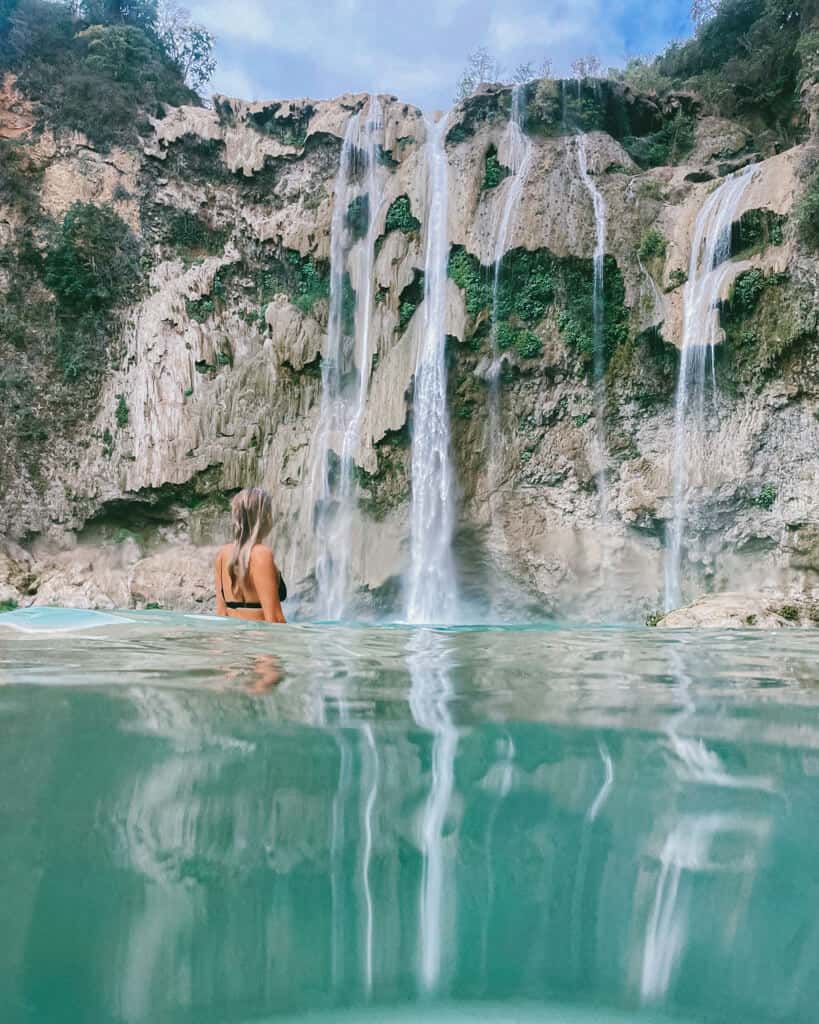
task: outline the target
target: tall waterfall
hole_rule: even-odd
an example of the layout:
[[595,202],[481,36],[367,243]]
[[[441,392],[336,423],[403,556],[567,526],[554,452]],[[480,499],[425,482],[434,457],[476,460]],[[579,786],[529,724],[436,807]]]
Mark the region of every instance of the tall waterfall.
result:
[[[378,219],[385,181],[377,157],[379,142],[384,141],[381,102],[373,95],[364,123],[360,111],[348,120],[335,184],[331,232],[331,262],[330,303],[327,338],[322,363],[322,388],[319,443],[317,457],[317,528],[318,550],[316,566],[319,614],[326,619],[341,619],[347,610],[350,594],[350,554],[355,513],[355,462],[361,442],[361,428],[366,408],[373,351],[372,327],[373,311],[373,268]],[[345,332],[348,262],[349,257],[356,287],[354,338],[348,338]],[[366,215],[366,228],[361,238],[356,239],[357,225]],[[350,210],[356,209],[356,217],[351,223]]]
[[447,399],[446,337],[445,326],[449,244],[448,227],[448,167],[445,146],[447,119],[443,116],[436,124],[426,121],[427,203],[423,316],[423,334],[418,349],[414,382],[411,467],[411,560],[408,585],[407,619],[415,623],[449,622],[455,614],[456,590],[452,546],[455,516],[455,479],[450,457],[450,429]]
[[593,256],[593,371],[595,414],[595,439],[598,450],[596,459],[597,467],[596,472],[602,519],[607,519],[608,507],[605,431],[604,424],[604,374],[605,368],[604,345],[604,265],[606,238],[606,222],[607,210],[605,200],[588,170],[587,135],[582,133],[577,136],[577,164],[581,179],[592,200],[595,224],[595,244]]
[[708,375],[714,386],[714,347],[721,339],[718,304],[725,282],[731,273],[730,254],[731,226],[745,191],[751,182],[755,168],[750,165],[729,178],[707,198],[696,218],[689,260],[688,278],[683,291],[683,332],[675,407],[675,427],[672,471],[673,477],[673,516],[667,549],[665,580],[665,609],[670,610],[681,604],[680,569],[689,496],[694,449],[703,443],[706,424],[705,392]]

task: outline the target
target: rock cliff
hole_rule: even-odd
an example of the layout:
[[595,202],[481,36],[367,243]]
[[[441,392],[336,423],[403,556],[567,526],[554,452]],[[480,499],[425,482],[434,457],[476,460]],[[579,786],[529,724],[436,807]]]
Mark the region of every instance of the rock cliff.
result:
[[[458,558],[462,596],[474,613],[641,619],[661,606],[665,536],[671,512],[675,381],[682,333],[682,293],[696,214],[722,177],[752,161],[758,168],[737,212],[721,317],[726,336],[715,359],[717,423],[698,459],[685,560],[685,593],[748,589],[760,580],[784,593],[814,591],[819,571],[819,366],[816,258],[798,243],[791,209],[818,154],[814,134],[786,150],[737,123],[701,114],[696,98],[684,93],[658,100],[609,83],[585,83],[576,95],[560,82],[527,87],[527,123],[532,152],[502,267],[516,293],[547,289],[523,319],[530,344],[510,343],[503,353],[499,388],[500,446],[487,453],[489,321],[494,240],[510,176],[504,174],[510,89],[490,87],[448,113],[450,275],[447,320],[452,447],[459,486]],[[331,222],[341,142],[349,117],[370,107],[369,96],[250,103],[218,97],[212,108],[170,107],[141,128],[141,145],[99,150],[77,131],[30,131],[22,98],[9,78],[0,96],[0,124],[13,125],[24,179],[0,192],[0,280],[8,294],[0,340],[3,434],[0,533],[7,538],[0,576],[0,601],[209,608],[210,549],[226,535],[226,502],[233,490],[258,482],[272,491],[276,512],[274,548],[299,606],[309,613],[316,557],[314,510],[323,344],[327,332]],[[373,323],[375,345],[367,408],[356,457],[358,502],[350,561],[360,609],[395,614],[406,557],[413,372],[423,317],[426,122],[419,109],[382,96],[384,197],[376,209]],[[72,374],[50,277],[36,273],[80,203],[114,212],[139,257],[133,290],[115,306],[91,372]],[[591,199],[577,169],[577,134],[583,129],[590,175],[606,203],[604,402],[596,408],[589,353],[595,223]],[[652,166],[642,144],[683,120],[691,137],[666,163]],[[816,95],[808,88],[803,103],[815,121]],[[350,266],[351,303],[363,287]],[[608,480],[604,502],[599,489],[601,465]]]

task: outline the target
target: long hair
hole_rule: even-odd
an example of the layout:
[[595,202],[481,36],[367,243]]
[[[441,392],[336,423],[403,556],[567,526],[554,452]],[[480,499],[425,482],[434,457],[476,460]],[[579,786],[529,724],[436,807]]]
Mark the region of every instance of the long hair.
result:
[[227,568],[233,590],[244,587],[249,567],[251,553],[254,545],[261,542],[272,530],[272,503],[270,495],[261,487],[253,487],[242,490],[233,497],[231,504],[231,513],[233,533],[233,546]]

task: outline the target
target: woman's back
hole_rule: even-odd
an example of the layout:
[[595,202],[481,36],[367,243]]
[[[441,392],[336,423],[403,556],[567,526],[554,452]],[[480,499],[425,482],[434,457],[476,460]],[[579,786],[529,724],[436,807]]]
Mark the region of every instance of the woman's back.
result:
[[272,530],[272,502],[269,494],[260,487],[242,489],[231,501],[231,515],[234,541],[220,548],[215,565],[216,612],[222,615],[269,622],[285,622],[279,595],[280,576],[271,550],[262,543]]

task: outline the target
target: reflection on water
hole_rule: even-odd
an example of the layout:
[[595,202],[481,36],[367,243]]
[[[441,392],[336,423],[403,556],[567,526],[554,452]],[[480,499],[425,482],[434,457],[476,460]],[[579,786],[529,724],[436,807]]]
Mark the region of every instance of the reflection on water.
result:
[[815,633],[674,635],[651,630],[331,628],[238,626],[160,613],[132,614],[133,623],[56,636],[0,631],[0,768],[4,784],[0,804],[0,929],[0,1000],[4,1021],[251,1022],[324,1011],[327,1020],[577,1020],[813,1021],[819,985],[819,841],[814,824],[819,786],[819,718]]

